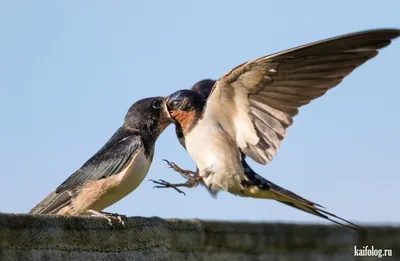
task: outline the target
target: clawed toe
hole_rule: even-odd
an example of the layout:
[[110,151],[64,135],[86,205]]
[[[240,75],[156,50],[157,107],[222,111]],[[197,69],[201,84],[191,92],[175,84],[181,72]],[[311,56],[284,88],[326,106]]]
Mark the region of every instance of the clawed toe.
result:
[[101,212],[93,210],[88,210],[86,211],[96,216],[101,217],[107,220],[109,225],[112,227],[113,227],[112,219],[116,219],[122,226],[125,226],[125,222],[123,221],[127,220],[127,217],[124,215],[120,215],[115,213]]
[[177,165],[173,162],[171,162],[165,159],[163,159],[168,165],[171,168],[175,171],[181,174],[187,181],[184,183],[176,184],[172,184],[164,180],[160,179],[157,181],[150,179],[153,183],[158,184],[152,188],[172,188],[178,192],[182,194],[186,195],[186,193],[176,187],[186,187],[190,188],[196,186],[199,182],[201,178],[200,177],[197,171],[196,172],[188,170],[184,170]]
[[125,226],[125,220],[127,220],[126,216],[117,216],[116,218],[118,219],[119,223],[123,226]]
[[159,184],[159,186],[154,186],[153,189],[156,188],[165,188],[172,187],[172,184],[168,182],[167,182],[164,180],[160,179],[157,181],[156,181],[152,179],[148,180],[151,181],[156,184]]
[[[156,184],[164,185],[164,182],[163,184],[159,178],[159,181],[156,181],[152,179],[150,179],[148,180]],[[154,186],[153,189],[158,187],[160,186]]]
[[167,182],[164,180],[160,179],[157,181],[151,179],[149,180],[156,184],[160,184],[155,186],[154,185],[153,189],[156,188],[172,188],[176,190],[176,191],[185,195],[186,196],[185,192],[184,192],[176,187],[178,186],[176,185],[180,185],[178,184],[172,184],[168,182]]
[[190,179],[191,176],[189,175],[191,174],[195,176],[197,175],[197,172],[192,171],[188,170],[185,170],[181,168],[176,164],[165,159],[163,159],[168,165],[171,168],[175,171],[183,175],[185,178]]
[[110,218],[115,219],[123,226],[125,226],[125,221],[127,220],[127,216],[118,214],[116,213],[100,212],[103,214],[107,217]]
[[184,171],[173,162],[171,162],[165,159],[162,160],[165,161],[169,167],[177,171],[178,172]]

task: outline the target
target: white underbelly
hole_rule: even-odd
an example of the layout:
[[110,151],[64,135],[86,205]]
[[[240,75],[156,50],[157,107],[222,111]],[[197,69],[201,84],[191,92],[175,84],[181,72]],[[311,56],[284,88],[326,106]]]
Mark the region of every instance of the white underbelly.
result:
[[220,166],[225,160],[228,155],[224,150],[224,137],[216,131],[212,131],[212,127],[205,131],[202,131],[201,125],[197,128],[194,128],[189,134],[185,136],[186,143],[186,149],[200,170],[209,169]]
[[142,148],[125,169],[125,170],[115,176],[116,181],[115,186],[110,189],[94,203],[91,207],[92,209],[100,211],[110,206],[123,198],[129,194],[133,191],[140,185],[144,178],[147,174],[151,164],[151,160],[146,157],[144,153],[144,148]]
[[240,162],[240,155],[239,150],[234,142],[232,142],[226,134],[220,129],[216,127],[210,128],[211,124],[204,124],[193,129],[189,134],[185,136],[185,140],[186,149],[196,164],[199,169],[199,175],[203,177],[203,180],[207,187],[210,187],[214,190],[229,190],[230,187],[236,187],[240,185],[243,175],[243,171]]

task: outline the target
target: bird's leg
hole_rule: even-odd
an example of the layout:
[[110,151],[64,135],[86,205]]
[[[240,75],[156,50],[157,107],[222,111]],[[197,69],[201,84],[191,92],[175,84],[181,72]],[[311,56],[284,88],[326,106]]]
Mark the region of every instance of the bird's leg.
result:
[[185,178],[188,180],[184,183],[174,184],[172,184],[164,180],[160,179],[157,181],[153,180],[149,180],[158,185],[153,187],[154,188],[172,188],[176,190],[176,191],[185,195],[187,195],[181,190],[177,188],[180,187],[186,187],[191,188],[197,186],[200,181],[201,181],[201,177],[197,170],[196,172],[188,170],[184,170],[182,169],[174,163],[164,159],[164,161],[166,161],[170,168],[179,173]]
[[112,223],[112,219],[117,219],[119,223],[124,226],[125,224],[126,223],[122,220],[127,218],[126,217],[126,216],[121,215],[113,213],[101,212],[94,210],[90,209],[86,211],[96,216],[102,217],[106,219],[111,227],[113,226]]
[[177,165],[173,162],[169,162],[168,160],[164,159],[164,160],[168,165],[171,168],[175,171],[179,173],[184,177],[189,180],[193,179],[195,177],[199,176],[198,171],[195,172],[190,170],[184,170]]
[[187,194],[181,190],[177,188],[180,187],[186,187],[191,188],[197,185],[199,182],[197,179],[197,178],[192,177],[189,179],[184,183],[172,184],[164,180],[160,179],[157,181],[153,180],[149,180],[156,184],[160,184],[152,188],[172,188],[176,190],[176,191],[185,195]]

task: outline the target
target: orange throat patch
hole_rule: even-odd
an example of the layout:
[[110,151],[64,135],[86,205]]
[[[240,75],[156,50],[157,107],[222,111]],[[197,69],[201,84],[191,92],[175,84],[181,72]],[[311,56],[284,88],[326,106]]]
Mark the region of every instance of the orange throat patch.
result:
[[194,118],[196,112],[194,111],[186,112],[188,111],[176,110],[175,110],[170,112],[170,116],[176,121],[178,122],[183,130],[184,131],[188,131],[187,127],[188,128],[189,128],[191,123]]

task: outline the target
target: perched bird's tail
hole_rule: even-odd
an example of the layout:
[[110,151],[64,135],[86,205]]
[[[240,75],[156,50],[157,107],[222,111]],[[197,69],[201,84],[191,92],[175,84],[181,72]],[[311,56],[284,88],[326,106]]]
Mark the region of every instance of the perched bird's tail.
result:
[[53,191],[46,197],[41,201],[32,209],[27,213],[30,214],[55,214],[64,207],[70,204],[71,200],[71,195],[66,191],[61,193],[57,193]]
[[287,205],[303,211],[328,220],[339,225],[347,227],[351,229],[358,230],[365,230],[365,229],[349,221],[338,216],[323,209],[324,207],[314,202],[308,200],[296,194],[277,185],[255,173],[244,161],[245,172],[249,180],[249,184],[245,184],[247,188],[243,191],[244,196],[249,197],[258,198],[273,199]]

